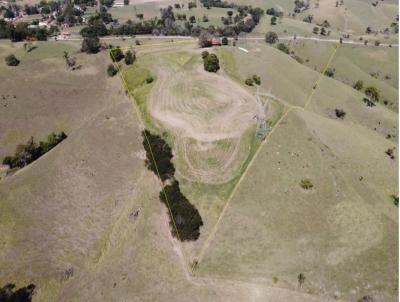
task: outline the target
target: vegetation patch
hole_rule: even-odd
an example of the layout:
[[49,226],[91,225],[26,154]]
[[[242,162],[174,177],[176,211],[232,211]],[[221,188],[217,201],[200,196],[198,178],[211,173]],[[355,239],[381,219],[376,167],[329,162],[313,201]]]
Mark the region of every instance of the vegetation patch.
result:
[[165,140],[158,135],[152,134],[147,129],[142,132],[143,141],[143,145],[146,152],[146,156],[147,158],[145,162],[148,169],[154,172],[163,182],[168,179],[172,178],[174,176],[175,170],[173,163],[171,161],[173,157],[172,151],[170,147]]
[[204,69],[209,72],[217,72],[220,68],[219,64],[219,60],[216,54],[211,54],[206,51],[205,50],[202,54],[203,61],[204,65]]
[[3,165],[8,165],[12,168],[21,168],[29,164],[37,159],[49,151],[66,138],[68,136],[63,132],[57,133],[59,134],[52,133],[48,136],[47,141],[43,141],[39,142],[39,145],[35,142],[33,137],[31,137],[27,144],[21,144],[17,146],[16,151],[14,156],[6,156],[3,160]]
[[307,178],[308,179],[305,179],[301,180],[300,184],[301,188],[305,189],[306,190],[311,190],[313,187],[314,186],[311,180]]
[[4,287],[0,288],[0,301],[5,302],[31,302],[33,294],[34,294],[35,286],[34,284],[29,284],[28,286],[17,289],[16,288],[15,284],[8,283]]
[[[198,211],[188,200],[182,193],[180,190],[179,183],[177,180],[173,180],[171,184],[165,186],[163,191],[161,191],[159,195],[161,202],[167,205],[170,209],[169,216],[170,214],[170,223],[172,231],[172,235],[183,241],[197,240],[200,235],[200,228],[203,224],[202,219]],[[179,231],[179,234],[175,233]],[[175,221],[175,226],[173,225]]]
[[170,184],[164,186],[163,190],[159,194],[160,201],[166,205],[169,209],[170,223],[172,235],[182,241],[197,240],[200,235],[200,227],[204,224],[198,211],[181,192],[180,189],[179,182],[174,178],[175,168],[172,162],[173,155],[170,147],[164,139],[157,135],[151,133],[147,129],[142,132],[143,140],[143,145],[146,151],[146,165],[148,169],[152,171],[164,182],[170,180]]

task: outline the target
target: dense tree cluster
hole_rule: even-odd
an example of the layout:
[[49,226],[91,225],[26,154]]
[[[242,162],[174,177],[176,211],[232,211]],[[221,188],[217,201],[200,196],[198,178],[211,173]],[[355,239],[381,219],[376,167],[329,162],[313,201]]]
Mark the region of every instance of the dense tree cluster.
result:
[[0,288],[0,301],[5,302],[31,302],[33,294],[34,294],[35,286],[34,284],[29,284],[28,286],[17,289],[16,288],[15,284],[8,283],[4,287]]
[[163,189],[159,194],[160,201],[168,207],[170,220],[171,231],[174,236],[183,241],[197,240],[200,234],[200,227],[204,224],[198,211],[181,192],[179,182],[174,179],[175,168],[171,160],[173,156],[171,148],[164,139],[157,135],[151,133],[147,130],[142,131],[143,141],[143,145],[146,152],[146,165],[148,169],[152,171],[161,179],[163,183],[169,180],[169,184],[165,185]]
[[209,72],[217,72],[220,68],[219,64],[219,60],[216,54],[211,54],[206,51],[205,50],[202,54],[203,61],[204,65],[204,69]]
[[37,40],[42,41],[47,40],[48,35],[52,34],[55,29],[48,30],[44,28],[28,28],[29,23],[21,22],[15,25],[13,23],[0,19],[0,39],[9,39],[15,42],[22,41],[26,39],[31,37]]
[[[177,180],[173,180],[171,184],[165,186],[163,191],[161,191],[159,195],[160,200],[170,208],[170,216],[172,215],[173,219],[174,220],[170,219],[170,223],[173,235],[182,241],[197,240],[200,235],[200,228],[203,224],[202,219],[198,211],[188,200],[182,193],[180,190],[179,183]],[[176,234],[178,230],[179,234]],[[175,226],[172,224],[175,223]]]
[[143,145],[146,152],[146,165],[148,169],[152,171],[161,178],[162,181],[166,181],[174,176],[175,170],[173,163],[171,161],[173,156],[172,151],[170,147],[164,139],[157,135],[151,133],[147,130],[144,130],[142,134],[143,138]]
[[52,133],[47,137],[47,141],[40,141],[38,145],[31,136],[30,140],[26,144],[22,144],[17,146],[16,151],[14,156],[6,156],[3,160],[3,165],[8,165],[12,168],[21,168],[29,164],[37,159],[46,153],[53,148],[68,136],[63,132],[57,133],[59,134]]

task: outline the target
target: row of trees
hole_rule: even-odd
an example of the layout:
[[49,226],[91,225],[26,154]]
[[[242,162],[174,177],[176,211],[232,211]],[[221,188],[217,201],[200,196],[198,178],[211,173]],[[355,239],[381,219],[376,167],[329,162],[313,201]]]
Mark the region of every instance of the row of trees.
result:
[[44,28],[28,28],[29,23],[21,22],[15,25],[13,23],[0,19],[0,39],[9,39],[15,42],[22,41],[28,38],[33,38],[36,40],[43,41],[47,40],[47,37],[57,31],[57,27],[52,27],[48,30]]
[[142,131],[143,142],[143,146],[146,152],[146,159],[145,163],[148,169],[158,176],[164,184],[168,180],[169,184],[165,185],[159,195],[160,201],[168,207],[170,220],[171,231],[174,237],[182,241],[188,241],[197,240],[200,235],[200,227],[204,224],[198,211],[189,201],[180,190],[179,182],[174,178],[175,168],[172,162],[173,155],[172,150],[165,140],[158,135],[153,134],[147,130]]
[[3,165],[8,165],[12,168],[21,168],[29,164],[37,159],[49,151],[66,138],[68,136],[63,132],[57,133],[59,134],[52,133],[48,136],[46,141],[40,141],[38,145],[32,136],[26,144],[21,144],[17,146],[14,156],[6,156],[3,160]]

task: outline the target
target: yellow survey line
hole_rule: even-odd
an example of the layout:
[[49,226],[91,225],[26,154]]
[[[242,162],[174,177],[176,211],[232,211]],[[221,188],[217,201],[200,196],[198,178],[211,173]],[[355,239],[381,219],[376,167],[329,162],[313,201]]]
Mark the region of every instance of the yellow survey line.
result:
[[314,94],[317,89],[320,82],[324,76],[332,61],[337,51],[337,49],[341,46],[339,45],[340,46],[335,46],[335,47],[325,67],[317,80],[314,84],[311,92],[308,97],[304,106],[304,110],[309,104]]
[[236,192],[240,184],[243,180],[256,158],[259,153],[264,145],[269,141],[268,139],[274,132],[277,127],[281,122],[288,114],[291,110],[296,109],[303,108],[296,106],[290,106],[277,122],[272,129],[268,134],[260,145],[247,166],[245,170],[239,179],[234,188],[229,196],[221,213],[219,217],[210,234],[205,241],[197,259],[197,262],[200,263],[204,256],[204,253],[216,232],[219,224],[223,217],[227,208]]
[[[162,191],[165,197],[167,203],[167,207],[175,230],[177,235],[182,255],[184,259],[186,266],[188,263],[183,249],[181,237],[178,230],[170,205],[167,195],[164,189],[164,185],[162,181],[156,161],[152,150],[151,145],[145,131],[142,131],[143,135],[145,138],[148,145],[151,154],[152,160],[156,168],[157,175],[162,187]],[[135,110],[138,118],[143,129],[146,129],[139,110],[137,107],[136,102],[130,89],[124,77],[119,64],[115,60],[115,58],[113,54],[113,50],[111,50],[110,53],[113,59],[113,63],[116,67],[123,83],[129,95],[133,101]]]
[[336,46],[329,59],[323,71],[314,84],[311,92],[307,99],[305,104],[303,107],[294,105],[290,105],[286,112],[282,116],[277,122],[260,145],[242,174],[228,198],[220,215],[210,234],[205,241],[203,245],[197,258],[197,262],[200,263],[204,256],[204,254],[210,243],[212,239],[215,235],[218,228],[220,222],[224,216],[225,212],[234,196],[239,186],[249,170],[261,150],[269,141],[268,139],[274,132],[277,127],[288,114],[290,112],[295,109],[304,110],[310,102],[313,95],[319,83],[324,76],[325,72],[328,68],[334,57],[339,46]]

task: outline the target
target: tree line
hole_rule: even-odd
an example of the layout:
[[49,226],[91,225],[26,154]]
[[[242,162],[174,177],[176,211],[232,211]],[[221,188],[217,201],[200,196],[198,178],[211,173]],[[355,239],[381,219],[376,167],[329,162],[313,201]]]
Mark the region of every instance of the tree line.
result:
[[3,165],[7,165],[11,168],[21,168],[29,164],[37,159],[49,151],[66,138],[68,137],[63,131],[58,134],[52,133],[48,136],[46,141],[40,141],[38,145],[32,136],[26,144],[21,144],[17,146],[14,156],[6,156],[3,160]]
[[146,152],[146,158],[145,163],[147,168],[160,178],[164,185],[163,189],[159,194],[160,201],[167,206],[170,219],[169,223],[171,228],[172,235],[182,241],[190,241],[197,240],[200,235],[200,227],[204,224],[198,211],[183,194],[180,189],[179,182],[174,178],[175,168],[172,162],[173,155],[171,148],[165,140],[158,135],[154,134],[147,130],[142,131],[143,142],[143,146]]

